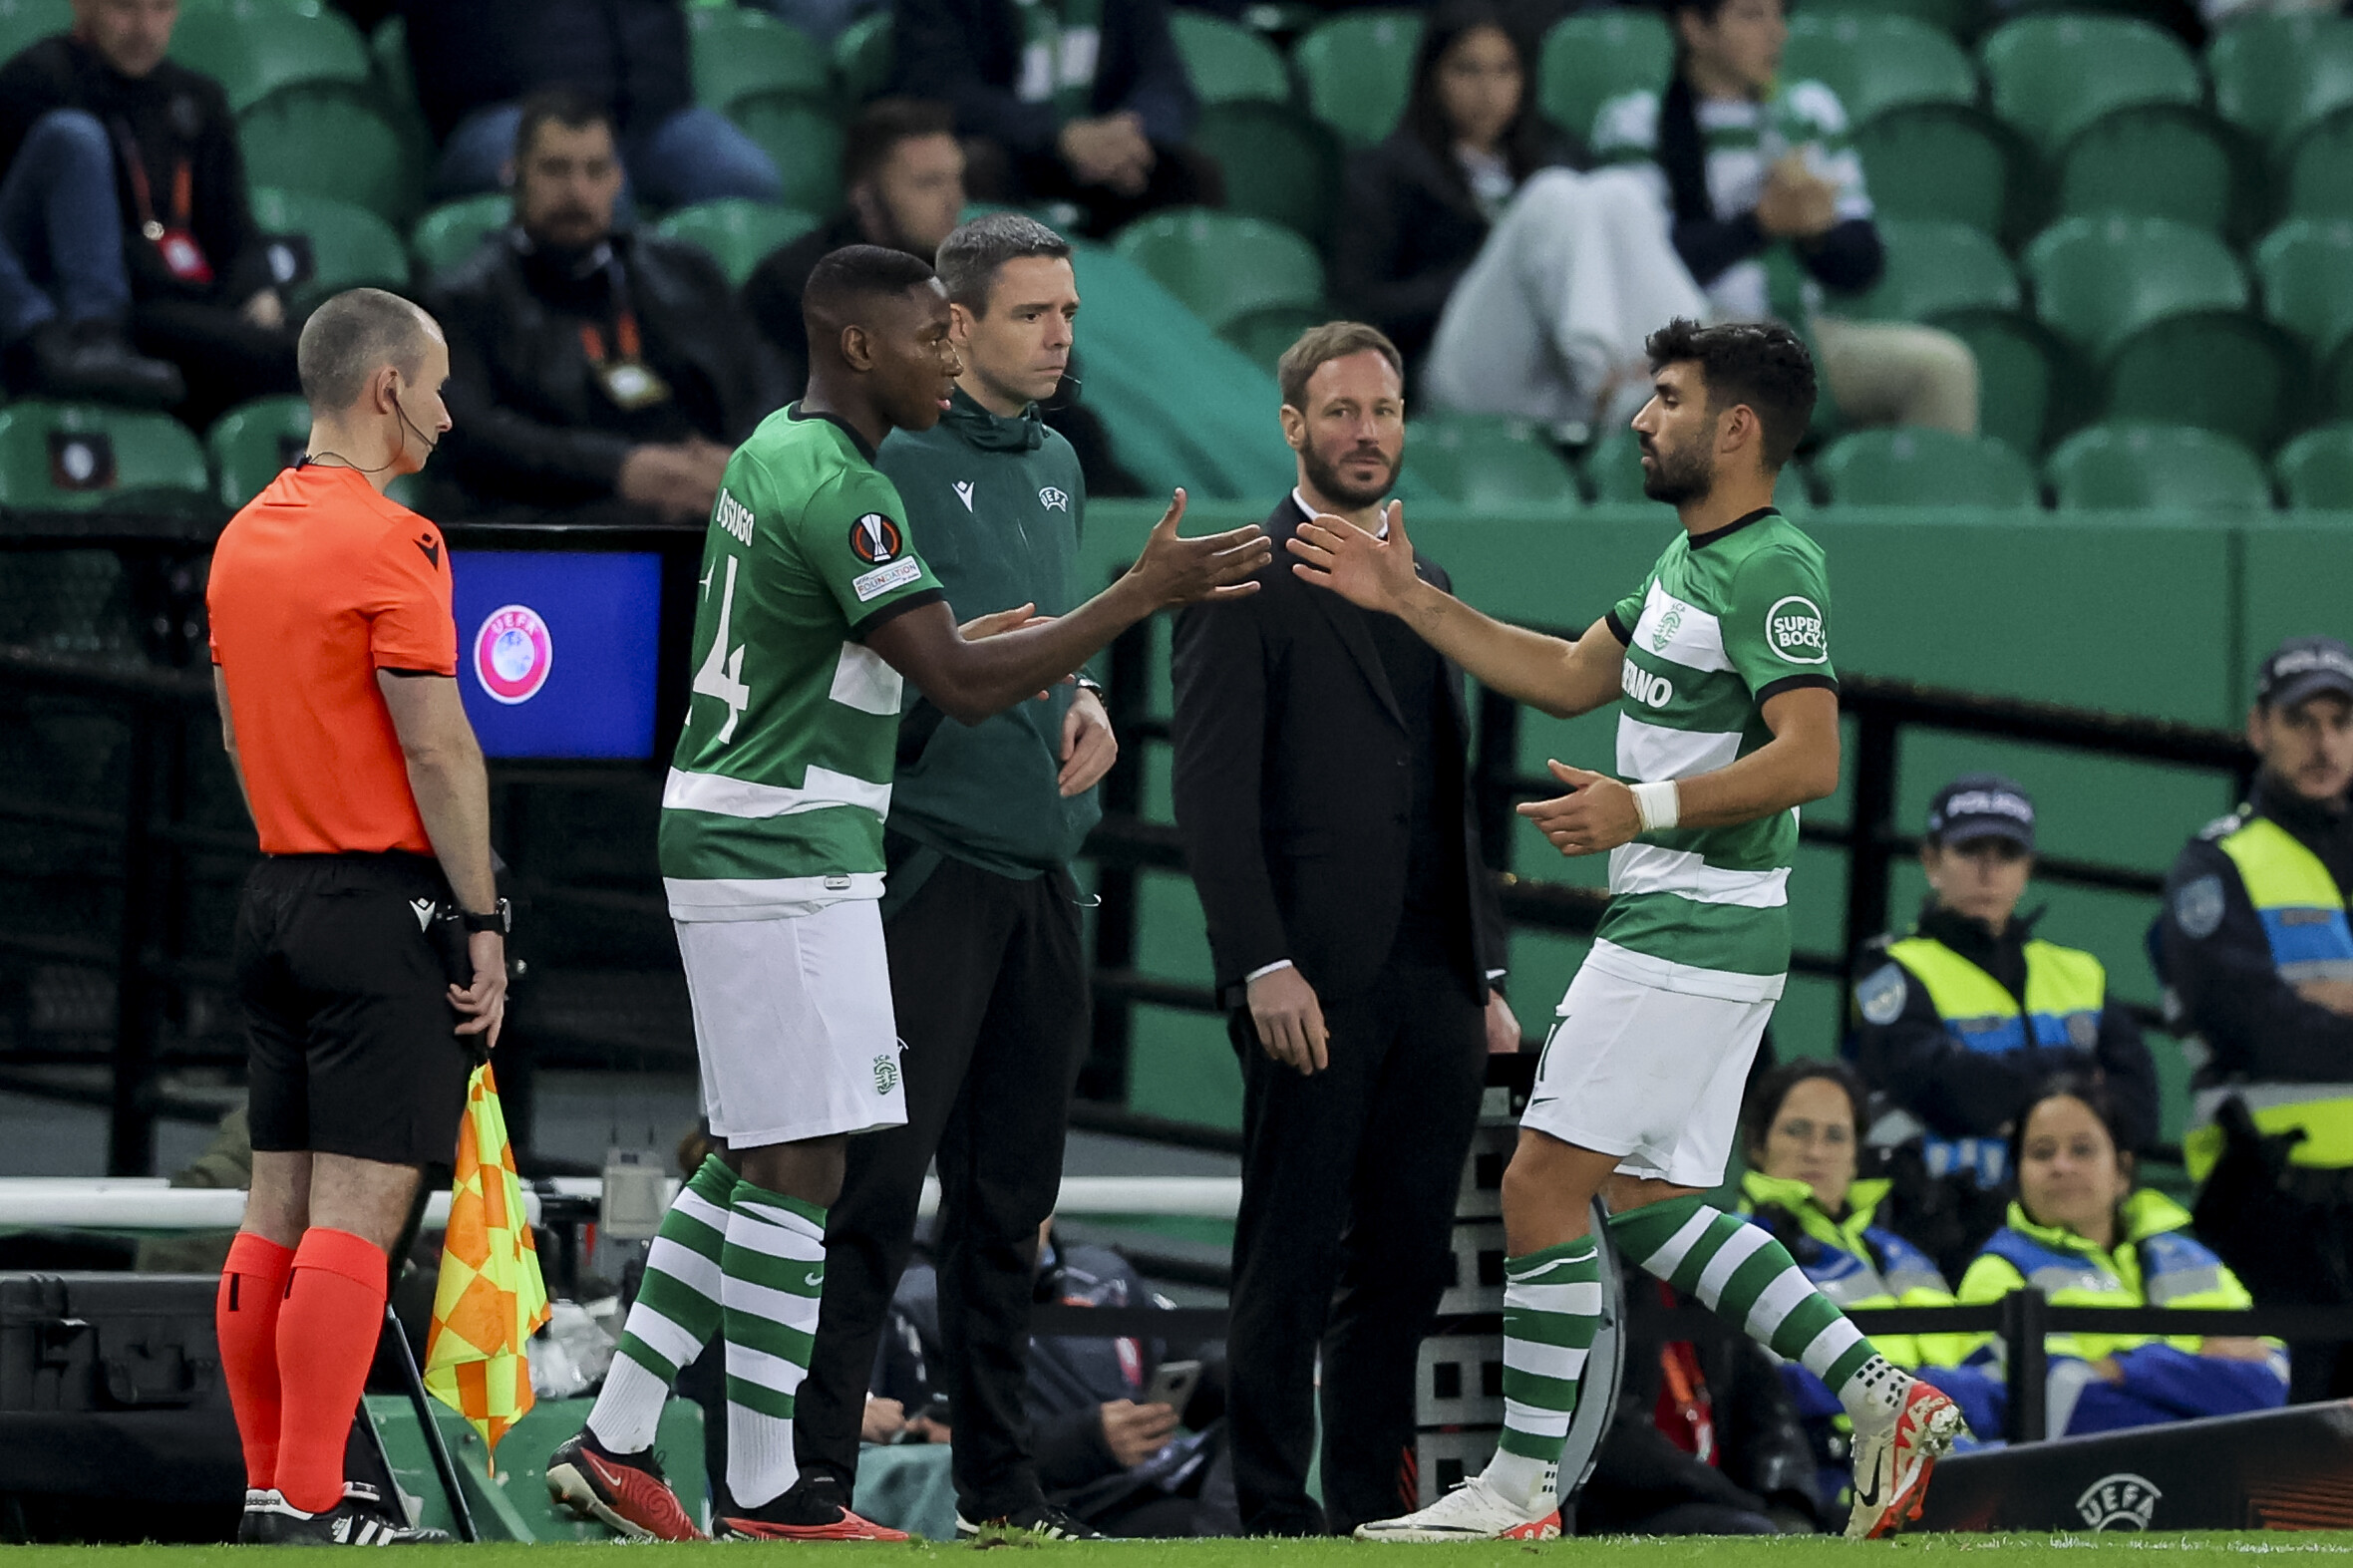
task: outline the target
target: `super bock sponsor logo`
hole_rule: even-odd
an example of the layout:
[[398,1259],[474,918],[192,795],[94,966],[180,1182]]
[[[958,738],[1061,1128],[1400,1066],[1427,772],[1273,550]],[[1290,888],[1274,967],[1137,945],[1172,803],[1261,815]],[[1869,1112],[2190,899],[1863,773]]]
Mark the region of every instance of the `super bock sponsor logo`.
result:
[[1765,628],[1768,644],[1777,655],[1792,663],[1819,664],[1828,662],[1827,634],[1822,610],[1811,600],[1799,594],[1779,599],[1768,611]]
[[473,667],[480,687],[494,700],[506,706],[526,702],[543,688],[552,666],[552,640],[546,621],[534,610],[521,604],[509,604],[492,612],[482,623],[473,640]]
[[2164,1493],[2145,1477],[2130,1472],[2119,1472],[2104,1477],[2092,1483],[2076,1500],[2076,1509],[2087,1525],[2095,1531],[2114,1529],[2147,1530]]

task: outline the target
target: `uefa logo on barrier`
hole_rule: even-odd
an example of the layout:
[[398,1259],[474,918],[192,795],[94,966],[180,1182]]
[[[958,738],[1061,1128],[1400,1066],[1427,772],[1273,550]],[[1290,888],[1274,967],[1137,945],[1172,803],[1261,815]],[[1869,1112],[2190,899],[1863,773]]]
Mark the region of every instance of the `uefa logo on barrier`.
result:
[[508,705],[524,703],[541,691],[552,668],[552,640],[547,624],[539,614],[525,605],[511,604],[497,609],[485,619],[474,638],[473,663],[479,685],[494,701]]
[[2128,1471],[2108,1475],[2090,1484],[2076,1501],[2077,1512],[2095,1532],[2115,1529],[2148,1530],[2163,1492],[2145,1477]]

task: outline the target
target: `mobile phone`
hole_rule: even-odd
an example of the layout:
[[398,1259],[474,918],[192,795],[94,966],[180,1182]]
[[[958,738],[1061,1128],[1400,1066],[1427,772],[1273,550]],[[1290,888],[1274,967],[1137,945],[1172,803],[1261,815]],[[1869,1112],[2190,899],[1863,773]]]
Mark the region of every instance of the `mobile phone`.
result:
[[1201,1365],[1196,1359],[1163,1362],[1156,1372],[1141,1404],[1165,1404],[1181,1413],[1199,1380]]

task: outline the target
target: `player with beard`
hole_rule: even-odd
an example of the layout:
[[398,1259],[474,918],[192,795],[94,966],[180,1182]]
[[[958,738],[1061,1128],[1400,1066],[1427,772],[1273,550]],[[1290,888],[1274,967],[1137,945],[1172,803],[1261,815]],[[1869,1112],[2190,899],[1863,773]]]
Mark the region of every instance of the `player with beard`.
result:
[[1565,856],[1610,852],[1610,901],[1590,952],[1557,1009],[1502,1193],[1507,1238],[1503,1434],[1486,1472],[1416,1513],[1359,1529],[1362,1540],[1539,1539],[1559,1534],[1558,1464],[1602,1300],[1590,1204],[1603,1196],[1616,1250],[1823,1379],[1853,1420],[1854,1488],[1849,1535],[1883,1536],[1917,1514],[1931,1465],[1963,1425],[1952,1400],[1883,1359],[1769,1233],[1706,1201],[1724,1178],[1750,1066],[1786,977],[1791,945],[1786,889],[1802,804],[1832,794],[1840,780],[1839,714],[1822,551],[1772,506],[1776,479],[1813,416],[1817,376],[1806,346],[1779,324],[1699,325],[1679,319],[1649,337],[1654,394],[1635,419],[1649,496],[1675,505],[1683,528],[1635,590],[1572,643],[1491,621],[1421,575],[1395,503],[1377,530],[1333,516],[1303,521],[1287,544],[1297,574],[1364,610],[1389,613],[1496,692],[1567,718],[1623,698],[1614,778],[1551,763],[1567,794],[1518,806]]
[[[1178,618],[1175,636],[1174,797],[1245,1083],[1243,1188],[1235,1235],[1228,1415],[1244,1533],[1317,1534],[1392,1515],[1413,1499],[1414,1381],[1419,1343],[1449,1279],[1453,1202],[1481,1098],[1486,1053],[1519,1049],[1519,1025],[1499,991],[1505,940],[1493,877],[1482,864],[1466,788],[1467,726],[1462,673],[1393,616],[1367,612],[1270,567],[1258,596]],[[1297,484],[1265,524],[1278,540],[1320,518],[1372,528],[1400,470],[1405,430],[1400,354],[1376,328],[1339,321],[1307,331],[1279,363],[1282,433],[1297,455]],[[1309,1497],[1319,1344],[1322,1352],[1322,1506]],[[1446,574],[1422,560],[1422,576],[1443,591]]]

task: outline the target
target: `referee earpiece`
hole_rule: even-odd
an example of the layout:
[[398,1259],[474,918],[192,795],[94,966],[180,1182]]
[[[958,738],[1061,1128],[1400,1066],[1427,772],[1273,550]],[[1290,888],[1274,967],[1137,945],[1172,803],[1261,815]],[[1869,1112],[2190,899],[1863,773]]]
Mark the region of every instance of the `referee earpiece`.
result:
[[393,396],[396,414],[406,429],[415,436],[424,446],[428,456],[432,455],[438,448],[438,438],[428,437],[407,415],[399,387],[397,370]]

